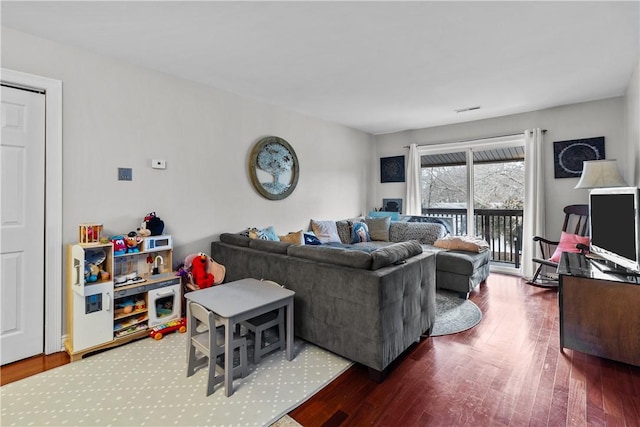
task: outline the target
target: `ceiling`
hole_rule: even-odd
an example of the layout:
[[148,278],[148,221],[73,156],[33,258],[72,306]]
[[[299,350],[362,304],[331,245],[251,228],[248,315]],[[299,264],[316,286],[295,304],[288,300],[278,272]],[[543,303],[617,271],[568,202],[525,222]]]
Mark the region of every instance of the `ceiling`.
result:
[[[242,96],[371,133],[378,134],[456,123],[623,95],[640,55],[640,2],[582,1],[485,2],[383,1],[222,2],[218,1],[40,2],[1,1],[1,25],[186,79],[219,88]],[[480,106],[468,112],[454,111]]]

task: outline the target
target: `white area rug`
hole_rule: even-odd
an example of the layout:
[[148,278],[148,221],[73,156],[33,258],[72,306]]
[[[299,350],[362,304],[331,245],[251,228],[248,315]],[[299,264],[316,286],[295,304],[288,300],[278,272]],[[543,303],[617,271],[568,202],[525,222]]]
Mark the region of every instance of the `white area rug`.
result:
[[225,397],[223,384],[218,385],[212,395],[206,396],[207,369],[200,369],[190,378],[186,378],[186,334],[172,333],[159,341],[144,339],[124,345],[4,386],[0,388],[1,425],[70,426],[255,426],[270,425],[306,400],[348,368],[352,362],[301,340],[295,340],[294,360],[288,362],[284,351],[277,351],[265,357],[256,365],[250,363],[250,373],[244,378],[234,379],[234,393],[230,398]]

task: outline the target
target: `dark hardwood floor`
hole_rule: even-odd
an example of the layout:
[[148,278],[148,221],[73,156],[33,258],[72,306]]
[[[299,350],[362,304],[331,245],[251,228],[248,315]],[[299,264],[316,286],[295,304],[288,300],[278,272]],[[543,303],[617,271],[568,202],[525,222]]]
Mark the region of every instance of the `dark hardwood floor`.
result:
[[[383,383],[378,384],[370,380],[366,369],[356,364],[289,415],[305,427],[320,426],[541,426],[640,426],[640,368],[599,358],[568,350],[561,352],[559,346],[557,292],[529,286],[516,277],[492,274],[484,285],[470,295],[483,312],[483,320],[475,328],[459,334],[425,339],[407,351]],[[70,362],[65,352],[47,356],[38,356],[4,366],[0,369],[1,385],[6,384]]]
[[2,386],[19,380],[60,366],[65,364],[70,363],[70,358],[66,352],[59,352],[47,356],[43,355],[34,356],[30,358],[22,360],[0,367],[0,386]]
[[459,334],[425,339],[410,349],[383,383],[377,384],[367,378],[367,370],[357,364],[288,415],[306,427],[322,426],[542,426],[640,426],[640,368],[599,358],[568,350],[560,351],[557,291],[533,287],[515,277],[492,274],[484,285],[470,295],[483,312],[483,320],[475,328]]

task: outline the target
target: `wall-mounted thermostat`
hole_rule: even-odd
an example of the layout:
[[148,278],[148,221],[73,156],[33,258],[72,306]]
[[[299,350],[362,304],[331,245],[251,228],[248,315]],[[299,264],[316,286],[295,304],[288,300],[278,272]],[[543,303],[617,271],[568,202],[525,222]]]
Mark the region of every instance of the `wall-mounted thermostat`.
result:
[[165,160],[153,159],[152,162],[152,168],[157,169],[166,169],[166,162]]

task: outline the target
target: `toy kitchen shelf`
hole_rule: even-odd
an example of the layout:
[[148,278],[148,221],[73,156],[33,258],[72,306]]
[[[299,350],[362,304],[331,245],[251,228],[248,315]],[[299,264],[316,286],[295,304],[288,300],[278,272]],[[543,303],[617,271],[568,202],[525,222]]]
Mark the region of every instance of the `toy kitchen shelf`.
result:
[[137,247],[137,252],[115,252],[112,243],[100,244],[68,244],[67,301],[67,335],[65,347],[72,361],[79,360],[86,354],[123,344],[149,335],[149,330],[158,325],[181,317],[181,280],[172,270],[172,245],[171,236],[152,236],[143,239]]

